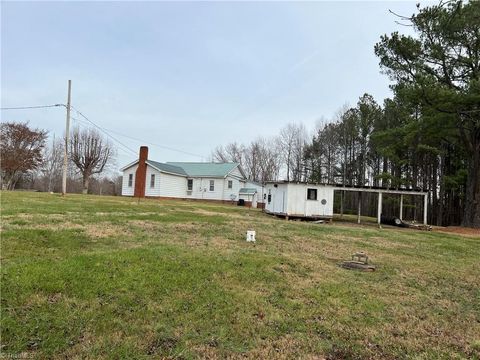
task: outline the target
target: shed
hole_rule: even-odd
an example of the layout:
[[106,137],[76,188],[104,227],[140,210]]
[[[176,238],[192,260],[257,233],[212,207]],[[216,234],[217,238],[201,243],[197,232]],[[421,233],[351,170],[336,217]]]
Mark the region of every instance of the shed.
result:
[[265,186],[266,201],[265,208],[266,212],[287,217],[318,218],[325,218],[329,219],[333,217],[334,186],[316,184],[284,182],[267,182]]
[[253,188],[241,188],[239,191],[239,200],[244,200],[246,206],[252,207],[255,208],[257,207],[258,198],[258,194],[257,189]]

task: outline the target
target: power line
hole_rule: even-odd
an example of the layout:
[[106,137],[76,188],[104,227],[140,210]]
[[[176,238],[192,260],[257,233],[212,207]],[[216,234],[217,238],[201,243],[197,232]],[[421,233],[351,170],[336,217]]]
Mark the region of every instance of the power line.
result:
[[[137,138],[127,135],[121,133],[115,130],[103,128],[96,124],[77,109],[75,107],[71,106],[77,113],[87,121],[105,134],[113,140],[119,144],[132,153],[137,154],[137,152],[126,145],[111,135],[109,132],[136,141],[161,148],[176,152],[182,153],[188,155],[198,157],[202,159],[205,156],[185,151],[171,147],[154,143]],[[53,104],[51,105],[28,106],[16,107],[8,107],[0,108],[0,110],[20,110],[33,109],[48,108],[66,106],[65,104]],[[81,119],[75,118],[71,118],[77,121],[82,121]]]
[[53,104],[51,105],[46,105],[32,106],[14,107],[4,107],[0,108],[0,110],[19,110],[30,109],[47,108],[63,106],[66,106],[63,104]]
[[75,110],[76,112],[77,113],[87,121],[106,135],[114,141],[116,142],[131,152],[136,155],[138,153],[111,135],[103,128],[99,126],[91,120],[81,112],[77,109],[75,107],[71,106],[71,108]]
[[[146,141],[143,140],[138,138],[132,137],[128,135],[123,134],[115,130],[104,128],[99,126],[94,123],[84,115],[78,110],[72,106],[73,109],[81,116],[89,122],[101,130],[105,133],[110,132],[126,138],[150,145],[155,146],[173,151],[181,153],[192,156],[198,157],[203,159],[205,157],[204,156],[197,154],[192,153],[181,150],[166,146]],[[115,140],[116,141],[120,143],[117,139],[113,138],[110,134],[106,134]],[[136,155],[136,152],[129,148],[129,150],[134,152]],[[128,148],[125,144],[124,146]]]
[[[71,119],[77,122],[77,124],[83,127],[84,126],[87,128],[91,127],[91,123],[79,118],[72,116]],[[129,151],[126,151],[123,147],[119,147],[118,149],[123,151],[124,153],[129,154],[133,151],[133,150],[129,148],[125,148]]]
[[137,141],[150,145],[155,146],[169,150],[197,157],[202,158],[204,158],[204,156],[197,154],[192,153],[177,149],[163,145],[158,144],[147,141],[142,140],[138,138],[132,137],[118,132],[113,130],[108,130],[110,131],[117,134],[117,135]]

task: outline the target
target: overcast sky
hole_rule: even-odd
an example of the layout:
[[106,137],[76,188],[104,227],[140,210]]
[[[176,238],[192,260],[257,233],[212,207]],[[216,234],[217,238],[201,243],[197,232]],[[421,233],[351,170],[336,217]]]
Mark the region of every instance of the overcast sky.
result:
[[[382,34],[410,30],[395,23],[396,19],[388,10],[408,16],[415,12],[415,2],[101,2],[2,2],[1,27],[1,107],[66,103],[67,80],[72,79],[72,105],[100,126],[118,132],[112,135],[136,152],[141,142],[122,137],[118,133],[196,155],[192,155],[151,145],[149,158],[159,161],[199,161],[207,159],[215,146],[235,141],[246,143],[259,136],[267,137],[278,134],[280,128],[291,122],[302,122],[312,132],[319,117],[332,118],[339,107],[346,103],[353,105],[363,93],[368,92],[380,102],[390,95],[388,78],[381,74],[373,49]],[[62,136],[65,124],[65,108],[54,108],[20,111],[1,111],[2,121],[29,121],[32,126],[46,129],[52,134]],[[135,159],[136,155],[119,147],[117,163],[119,167]]]

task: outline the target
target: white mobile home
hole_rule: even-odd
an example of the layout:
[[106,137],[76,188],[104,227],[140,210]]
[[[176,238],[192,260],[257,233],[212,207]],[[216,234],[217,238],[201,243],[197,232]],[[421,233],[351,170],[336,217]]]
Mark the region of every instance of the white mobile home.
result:
[[[334,191],[365,193],[374,193],[378,195],[377,216],[377,221],[380,225],[382,216],[382,204],[383,194],[396,195],[400,196],[399,218],[402,219],[403,209],[403,195],[409,195],[422,196],[424,200],[423,223],[427,225],[427,218],[428,192],[423,190],[405,189],[397,189],[361,186],[356,187],[337,185],[302,183],[295,183],[285,181],[281,182],[268,182],[265,184],[264,191],[266,197],[265,212],[286,217],[317,218],[333,219]],[[358,207],[357,220],[360,224],[361,196],[358,197]]]
[[265,210],[266,212],[287,217],[333,218],[334,186],[325,185],[302,183],[280,182],[267,182],[264,189],[266,197]]

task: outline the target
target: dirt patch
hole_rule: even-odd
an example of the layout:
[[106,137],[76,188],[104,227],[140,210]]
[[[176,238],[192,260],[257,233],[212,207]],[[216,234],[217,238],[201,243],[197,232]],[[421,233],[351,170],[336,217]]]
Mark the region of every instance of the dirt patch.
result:
[[433,231],[454,234],[467,237],[479,237],[480,239],[480,229],[469,228],[457,226],[451,226],[447,227],[433,227]]
[[85,226],[84,228],[86,235],[92,238],[104,238],[118,236],[123,236],[131,234],[129,231],[122,227],[116,226],[109,223],[96,223],[98,224],[93,224]]
[[271,340],[265,340],[259,343],[257,347],[247,352],[238,353],[232,352],[226,354],[219,351],[218,348],[221,348],[221,343],[214,339],[207,342],[207,343],[200,345],[189,344],[189,346],[196,354],[199,358],[212,359],[219,359],[223,358],[234,359],[291,359],[298,358],[314,360],[325,360],[326,358],[322,355],[311,354],[305,355],[305,344],[298,340],[288,335],[279,339]]
[[45,222],[41,223],[36,223],[16,224],[13,221],[8,223],[8,227],[23,227],[33,229],[56,230],[54,231],[63,230],[71,230],[75,229],[84,230],[87,236],[94,238],[104,238],[108,237],[129,235],[130,233],[125,227],[116,225],[106,222],[96,223],[87,225],[75,223],[69,221],[55,222],[48,222],[48,218],[45,218]]
[[95,216],[116,216],[127,217],[132,215],[139,216],[149,216],[154,215],[159,216],[166,215],[165,213],[161,212],[136,212],[133,214],[126,212],[97,212],[96,211]]
[[411,249],[415,248],[414,244],[397,241],[387,240],[386,238],[380,237],[371,237],[367,240],[363,240],[372,243],[372,245],[378,246],[385,249],[402,249],[411,248]]
[[9,227],[24,228],[36,229],[53,230],[63,230],[78,229],[82,229],[83,225],[78,224],[66,221],[65,222],[57,223],[41,223],[37,224],[33,223],[20,224],[10,223],[8,225]]
[[162,226],[158,223],[149,221],[141,220],[130,220],[132,221],[128,221],[128,225],[132,225],[132,226],[141,228],[145,230],[152,230],[160,228]]
[[[207,216],[218,216],[221,214],[217,211],[211,211],[203,209],[197,209],[193,212],[195,213]],[[249,214],[237,213],[221,213],[222,216],[225,216],[229,218],[240,218],[245,219],[246,216],[249,216]]]

